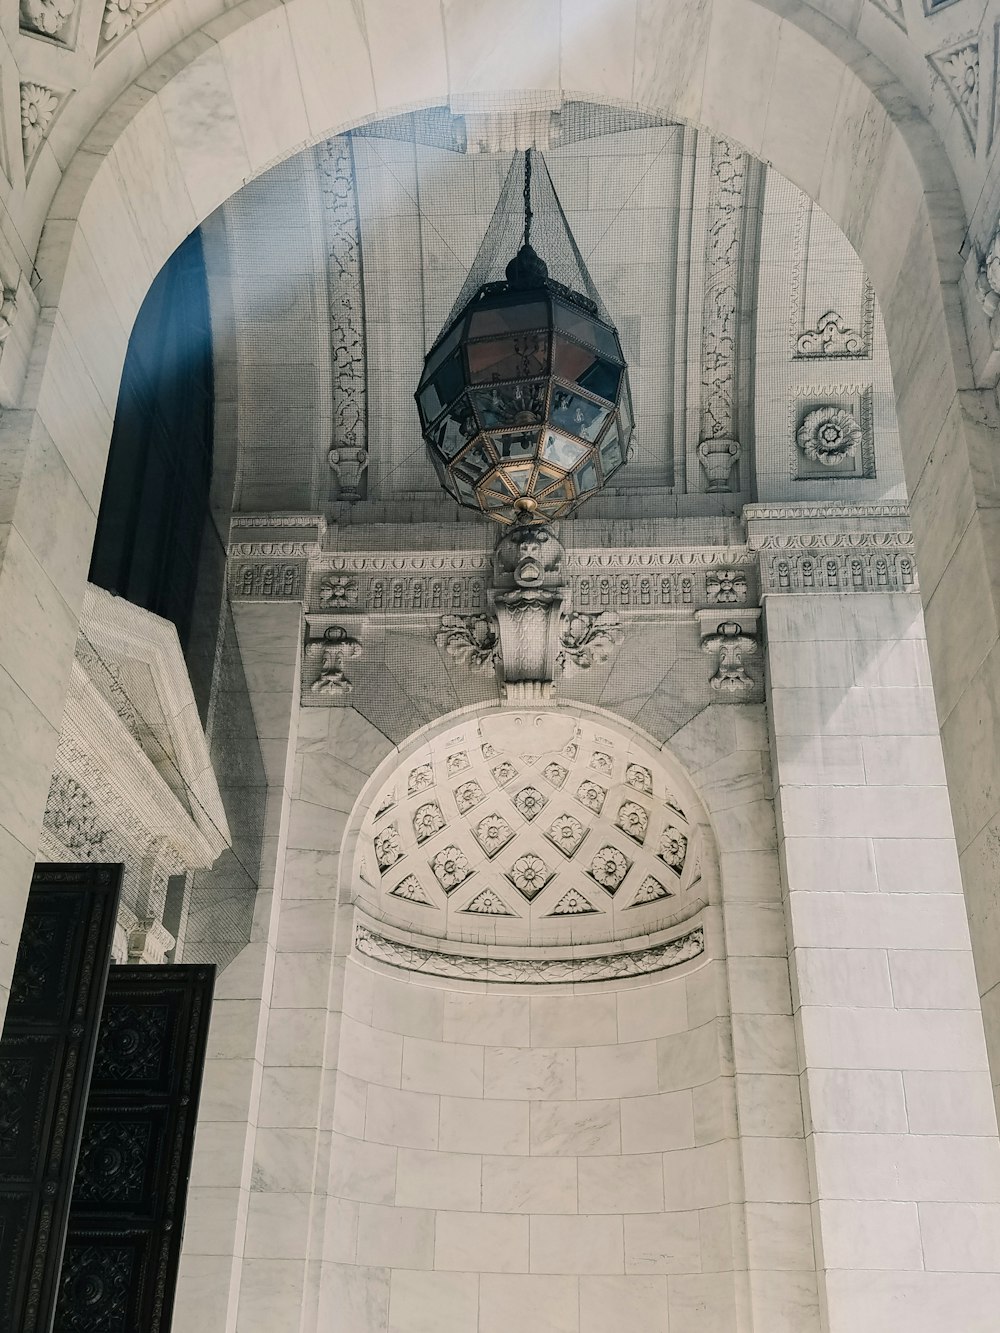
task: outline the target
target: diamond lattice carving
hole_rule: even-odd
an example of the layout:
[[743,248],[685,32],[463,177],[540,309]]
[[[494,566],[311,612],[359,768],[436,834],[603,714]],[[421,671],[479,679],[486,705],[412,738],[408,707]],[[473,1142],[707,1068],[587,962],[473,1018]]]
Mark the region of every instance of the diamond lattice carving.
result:
[[520,742],[506,749],[502,727],[492,726],[487,737],[480,721],[472,717],[412,754],[373,797],[359,838],[358,863],[378,866],[377,885],[362,877],[362,893],[374,893],[383,916],[423,929],[467,939],[482,925],[483,939],[520,943],[559,941],[560,921],[575,919],[567,940],[626,938],[678,921],[700,909],[708,893],[700,878],[701,836],[689,813],[694,799],[683,778],[644,746],[597,733],[582,719],[574,720],[575,736],[566,743],[566,726],[551,752],[535,752],[521,744],[531,728],[509,734]]

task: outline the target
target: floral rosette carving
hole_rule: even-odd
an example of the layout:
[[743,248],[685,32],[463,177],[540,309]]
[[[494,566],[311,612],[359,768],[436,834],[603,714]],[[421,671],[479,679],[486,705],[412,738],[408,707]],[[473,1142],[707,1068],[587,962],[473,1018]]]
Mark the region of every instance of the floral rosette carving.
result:
[[320,604],[323,609],[334,608],[341,608],[355,603],[358,595],[358,585],[356,580],[346,575],[327,575],[321,579],[319,588]]
[[833,467],[854,456],[862,441],[861,428],[856,418],[848,409],[826,406],[814,410],[808,413],[799,427],[796,436],[798,445],[809,458],[825,466]]
[[103,35],[105,42],[110,42],[123,35],[130,30],[155,0],[106,0],[103,22]]
[[26,158],[31,158],[43,141],[58,107],[59,99],[51,90],[36,83],[26,83],[21,85],[20,107],[22,136],[23,145]]

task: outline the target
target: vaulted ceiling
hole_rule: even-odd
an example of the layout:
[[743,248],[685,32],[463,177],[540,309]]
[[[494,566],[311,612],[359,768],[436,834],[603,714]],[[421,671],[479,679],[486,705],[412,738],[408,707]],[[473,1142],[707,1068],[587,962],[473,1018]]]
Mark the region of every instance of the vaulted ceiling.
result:
[[[566,102],[560,111],[459,114],[445,106],[392,118],[307,149],[244,187],[203,226],[216,343],[217,441],[230,441],[237,460],[235,506],[244,511],[325,511],[345,521],[441,515],[446,503],[425,453],[412,397],[424,359],[475,260],[516,150],[531,144],[541,148],[576,242],[621,336],[630,368],[637,420],[634,454],[614,497],[600,496],[586,511],[648,514],[736,512],[747,499],[840,497],[853,501],[903,495],[891,382],[881,317],[859,260],[831,221],[796,189],[725,139],[629,110]],[[857,424],[859,445],[844,460],[809,453],[800,436],[807,417],[817,411],[847,413]],[[705,441],[739,441],[739,456],[720,480],[719,465],[698,448]]]

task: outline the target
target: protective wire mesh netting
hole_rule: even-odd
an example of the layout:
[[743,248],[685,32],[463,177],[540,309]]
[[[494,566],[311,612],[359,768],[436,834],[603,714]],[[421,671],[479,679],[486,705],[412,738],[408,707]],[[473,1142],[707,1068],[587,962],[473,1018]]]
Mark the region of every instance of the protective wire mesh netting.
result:
[[445,324],[446,329],[479,290],[487,284],[505,282],[508,265],[524,243],[531,246],[547,267],[549,279],[592,301],[602,321],[611,322],[571,230],[543,156],[534,149],[514,156],[484,239]]

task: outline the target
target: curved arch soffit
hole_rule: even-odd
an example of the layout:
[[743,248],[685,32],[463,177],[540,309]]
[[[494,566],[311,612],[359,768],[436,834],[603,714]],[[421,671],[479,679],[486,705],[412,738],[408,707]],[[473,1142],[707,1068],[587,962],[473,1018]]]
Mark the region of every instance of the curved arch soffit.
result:
[[[719,855],[724,850],[696,779],[669,746],[609,710],[577,703],[547,710],[464,706],[418,729],[378,764],[355,801],[341,841],[337,893],[340,903],[358,901],[370,917],[432,937],[524,944],[565,943],[566,917],[572,917],[573,942],[620,940],[675,926],[720,901]],[[396,829],[398,853],[382,858],[375,844],[390,826]],[[523,854],[543,863],[529,868],[542,877],[524,883],[515,864]],[[465,862],[454,871],[442,864],[457,844]],[[564,900],[579,894],[593,911]],[[496,901],[473,906],[484,890]],[[419,882],[416,901],[410,898],[410,878]]]
[[[373,5],[365,40],[348,0],[293,0],[264,14],[248,4],[228,12],[224,27],[192,38],[156,63],[109,109],[77,153],[56,194],[38,252],[42,308],[58,312],[60,337],[51,339],[43,316],[24,408],[37,407],[57,446],[71,459],[96,448],[100,474],[117,392],[129,331],[152,278],[182,239],[244,183],[303,148],[365,121],[462,97],[448,79],[449,58],[437,6],[413,7],[414,28],[406,32]],[[706,0],[704,23],[691,23],[688,7],[663,6],[661,32],[633,57],[602,60],[571,28],[558,52],[509,34],[504,47],[506,91],[466,96],[486,106],[516,105],[550,84],[546,63],[561,75],[561,93],[597,102],[638,105],[730,137],[795,183],[837,222],[862,259],[882,303],[900,406],[900,434],[912,458],[907,469],[911,486],[953,395],[941,389],[968,385],[966,338],[957,301],[946,300],[942,284],[956,281],[963,213],[954,176],[934,133],[889,74],[842,30],[801,4],[796,19],[822,29],[830,46],[756,0]],[[59,375],[75,362],[86,370],[103,406],[87,440],[62,409]],[[909,413],[899,378],[932,375],[933,392],[915,396]],[[660,51],[663,63],[645,64],[645,50]]]

